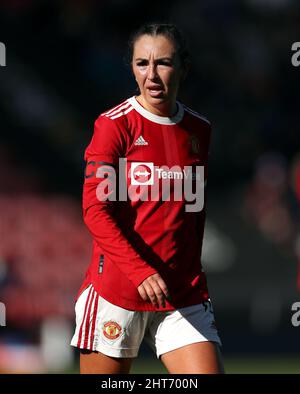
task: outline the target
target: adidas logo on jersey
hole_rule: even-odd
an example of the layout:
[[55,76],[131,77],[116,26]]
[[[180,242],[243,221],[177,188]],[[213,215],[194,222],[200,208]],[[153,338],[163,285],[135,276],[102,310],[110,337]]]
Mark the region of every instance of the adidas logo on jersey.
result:
[[135,142],[134,145],[148,145],[148,142],[146,141],[145,140],[141,135]]

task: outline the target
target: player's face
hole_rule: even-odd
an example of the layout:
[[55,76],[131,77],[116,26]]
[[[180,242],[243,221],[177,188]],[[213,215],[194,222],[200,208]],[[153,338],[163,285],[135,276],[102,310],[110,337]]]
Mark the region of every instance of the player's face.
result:
[[144,107],[153,113],[164,116],[172,116],[176,110],[176,98],[179,85],[183,72],[178,55],[177,56],[173,42],[163,36],[155,36],[143,35],[135,42],[132,63],[133,72],[139,87],[141,95],[138,97]]

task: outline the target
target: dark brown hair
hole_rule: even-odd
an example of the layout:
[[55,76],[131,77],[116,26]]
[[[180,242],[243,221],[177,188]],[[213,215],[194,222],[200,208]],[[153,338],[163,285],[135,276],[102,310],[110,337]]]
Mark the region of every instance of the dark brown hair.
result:
[[142,35],[157,36],[161,35],[165,37],[172,41],[175,47],[177,53],[181,62],[181,65],[184,69],[190,62],[190,56],[187,47],[186,39],[178,28],[174,24],[160,23],[143,24],[139,29],[132,34],[128,42],[128,46],[126,60],[127,65],[131,65],[135,43]]

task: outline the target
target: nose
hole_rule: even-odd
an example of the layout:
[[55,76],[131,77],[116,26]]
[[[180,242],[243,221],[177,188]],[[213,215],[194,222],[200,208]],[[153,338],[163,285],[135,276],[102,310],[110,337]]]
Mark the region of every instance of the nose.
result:
[[149,67],[148,74],[147,78],[150,80],[155,80],[157,77],[157,70],[155,64],[150,64]]

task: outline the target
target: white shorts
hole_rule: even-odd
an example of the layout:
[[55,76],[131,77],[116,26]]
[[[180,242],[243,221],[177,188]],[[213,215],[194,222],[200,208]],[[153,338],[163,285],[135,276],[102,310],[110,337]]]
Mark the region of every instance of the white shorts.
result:
[[126,358],[136,358],[143,338],[156,354],[158,358],[163,354],[189,344],[206,341],[212,341],[221,344],[215,324],[212,306],[210,301],[199,304],[164,312],[134,311],[124,309],[109,302],[97,294],[91,285],[82,292],[75,305],[76,319],[76,326],[75,333],[71,341],[71,345],[78,348],[100,352],[111,357]]

